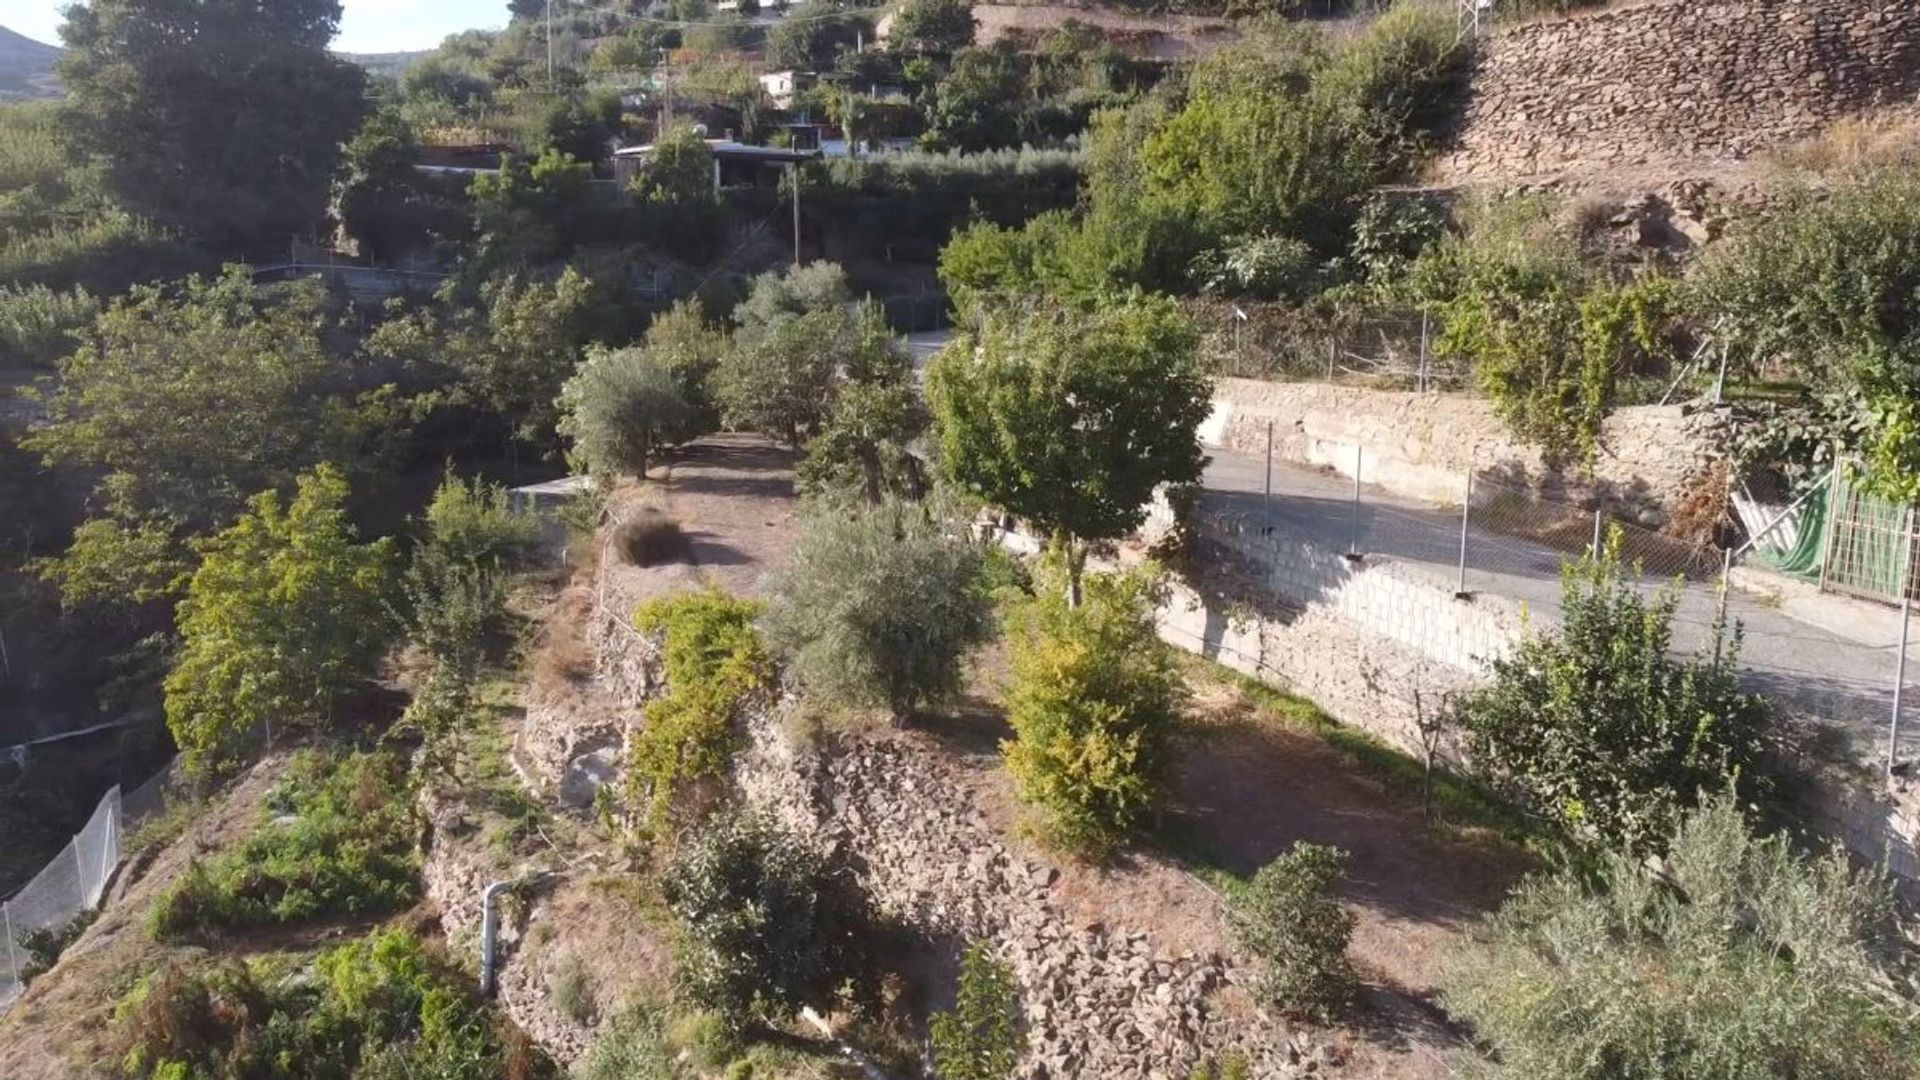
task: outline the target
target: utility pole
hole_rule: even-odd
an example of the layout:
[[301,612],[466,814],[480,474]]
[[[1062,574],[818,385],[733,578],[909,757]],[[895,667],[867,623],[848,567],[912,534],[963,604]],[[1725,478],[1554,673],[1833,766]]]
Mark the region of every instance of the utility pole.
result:
[[801,227],[800,182],[796,163],[789,163],[789,174],[793,211],[793,264],[795,268],[801,267]]

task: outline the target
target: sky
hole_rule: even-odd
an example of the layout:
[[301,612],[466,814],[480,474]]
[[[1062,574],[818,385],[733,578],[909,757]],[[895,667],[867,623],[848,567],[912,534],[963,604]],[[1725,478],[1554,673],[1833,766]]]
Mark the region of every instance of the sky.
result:
[[[507,21],[504,0],[343,0],[344,14],[340,33],[333,45],[337,50],[351,52],[410,51],[431,48],[449,33],[475,27],[497,28]],[[48,44],[58,44],[58,29],[65,0],[0,0],[0,25]]]

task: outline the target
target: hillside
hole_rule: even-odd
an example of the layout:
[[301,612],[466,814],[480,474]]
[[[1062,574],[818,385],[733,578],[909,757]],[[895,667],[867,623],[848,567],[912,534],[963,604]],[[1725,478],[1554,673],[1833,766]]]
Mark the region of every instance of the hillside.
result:
[[21,100],[60,96],[61,88],[53,73],[53,68],[61,53],[60,48],[35,41],[0,25],[0,101]]

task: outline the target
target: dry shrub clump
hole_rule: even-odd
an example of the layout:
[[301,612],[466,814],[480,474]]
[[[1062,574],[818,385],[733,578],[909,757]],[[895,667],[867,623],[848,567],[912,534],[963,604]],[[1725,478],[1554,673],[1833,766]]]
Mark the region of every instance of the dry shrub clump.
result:
[[687,537],[676,522],[657,509],[645,508],[618,525],[614,537],[614,547],[627,562],[636,566],[647,567],[683,559],[689,554],[690,547]]

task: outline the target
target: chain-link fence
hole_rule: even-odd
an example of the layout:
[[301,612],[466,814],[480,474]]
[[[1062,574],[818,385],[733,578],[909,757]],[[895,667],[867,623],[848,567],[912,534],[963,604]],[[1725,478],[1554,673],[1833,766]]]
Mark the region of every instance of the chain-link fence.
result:
[[[1479,472],[1459,476],[1459,496],[1448,504],[1390,495],[1375,484],[1389,464],[1351,446],[1324,453],[1334,469],[1311,471],[1222,450],[1210,469],[1201,513],[1243,532],[1285,536],[1290,550],[1320,558],[1345,557],[1355,564],[1388,560],[1468,603],[1482,596],[1518,602],[1534,625],[1554,627],[1562,620],[1561,568],[1613,538],[1638,587],[1649,596],[1667,590],[1674,596],[1673,648],[1689,655],[1735,648],[1748,685],[1781,703],[1785,711],[1812,721],[1799,732],[1813,752],[1900,776],[1920,758],[1920,724],[1899,722],[1909,673],[1920,673],[1902,660],[1909,641],[1900,609],[1820,597],[1811,580],[1801,596],[1777,574],[1757,584],[1788,587],[1787,595],[1729,587],[1735,578],[1755,585],[1744,566],[1765,567],[1764,553],[1807,547],[1806,537],[1787,535],[1789,524],[1807,528],[1821,517],[1803,501],[1748,527],[1755,541],[1724,548],[1714,540],[1739,533],[1737,527],[1695,541],[1638,524],[1634,505],[1565,497]],[[1874,548],[1851,563],[1899,570],[1899,525],[1876,529],[1860,515],[1853,541],[1830,535],[1828,546]],[[1828,576],[1850,576],[1835,555]],[[1871,582],[1886,576],[1877,569],[1853,578]]]
[[1224,375],[1259,379],[1310,380],[1373,388],[1428,392],[1463,390],[1470,386],[1468,365],[1436,355],[1434,336],[1436,329],[1427,315],[1417,311],[1389,308],[1364,308],[1313,313],[1274,305],[1196,304],[1191,307],[1203,331],[1202,351],[1213,370]]
[[27,981],[51,964],[63,944],[67,928],[98,905],[120,862],[124,833],[164,810],[174,771],[171,763],[156,776],[124,796],[117,784],[103,796],[87,823],[35,877],[0,906],[0,933],[4,933],[4,949],[0,949],[0,1012],[8,1008],[21,995]]

